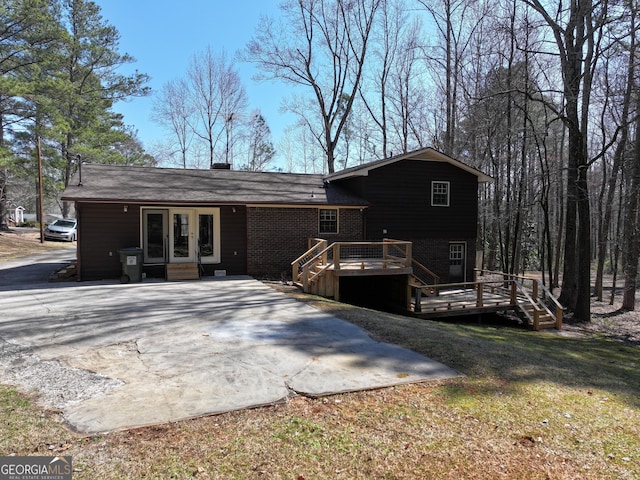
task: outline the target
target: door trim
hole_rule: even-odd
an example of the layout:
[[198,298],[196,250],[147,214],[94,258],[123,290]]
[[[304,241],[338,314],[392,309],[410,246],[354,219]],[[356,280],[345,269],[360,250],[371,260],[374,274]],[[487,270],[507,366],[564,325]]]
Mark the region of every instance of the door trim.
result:
[[[143,263],[150,264],[162,264],[167,263],[168,253],[168,224],[169,210],[160,208],[148,208],[146,209],[142,209],[141,219],[142,223],[141,233],[142,237],[143,257]],[[151,214],[158,214],[162,215],[162,257],[149,257],[148,248],[148,226],[147,215]]]
[[[454,283],[462,282],[466,281],[467,275],[467,241],[459,241],[455,242],[453,241],[449,243],[449,257],[448,261],[449,265],[449,282]],[[461,278],[459,279],[452,280],[452,246],[462,246],[461,271]]]
[[[221,262],[221,216],[219,207],[171,207],[141,206],[140,221],[141,225],[140,232],[141,242],[143,246],[144,256],[143,263],[150,265],[156,265],[174,263],[194,263],[199,261],[204,264],[217,264]],[[147,243],[148,227],[147,214],[163,214],[163,257],[148,257],[148,248]],[[189,241],[187,257],[174,257],[174,248],[175,235],[174,226],[174,218],[175,214],[188,214],[188,235]],[[200,230],[200,215],[209,215],[213,217],[213,255],[199,258]]]
[[[169,210],[169,252],[168,263],[196,263],[196,255],[195,214],[195,209],[178,208]],[[186,236],[187,240],[187,256],[175,256],[176,248],[176,226],[182,230],[179,236],[181,238]],[[176,225],[175,220],[178,215],[186,215],[187,225]],[[186,226],[186,232],[184,231]]]

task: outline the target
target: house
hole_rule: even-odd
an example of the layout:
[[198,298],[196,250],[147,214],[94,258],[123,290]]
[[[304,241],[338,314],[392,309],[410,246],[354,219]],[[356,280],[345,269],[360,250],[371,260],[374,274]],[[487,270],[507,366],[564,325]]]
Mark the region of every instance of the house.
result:
[[291,277],[291,262],[308,248],[308,238],[321,238],[331,242],[378,240],[392,238],[413,242],[413,256],[446,281],[471,279],[475,262],[478,210],[478,184],[492,180],[487,175],[430,147],[326,175],[234,171],[227,168],[195,170],[84,164],[64,192],[62,200],[74,202],[79,224],[77,253],[79,280],[119,278],[122,269],[118,253],[121,248],[137,246],[142,249],[143,271],[149,276],[164,276],[168,265],[197,263],[205,274],[244,274],[282,278]]

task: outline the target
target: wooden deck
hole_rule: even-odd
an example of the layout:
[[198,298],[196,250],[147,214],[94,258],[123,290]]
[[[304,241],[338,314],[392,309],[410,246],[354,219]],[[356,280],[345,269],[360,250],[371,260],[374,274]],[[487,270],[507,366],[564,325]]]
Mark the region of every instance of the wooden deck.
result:
[[415,303],[415,297],[412,297],[412,306],[411,311],[417,316],[424,318],[433,318],[451,316],[478,314],[496,312],[512,309],[511,299],[509,293],[501,293],[495,292],[483,294],[483,300],[478,302],[477,290],[475,288],[463,289],[441,290],[437,296],[422,296],[419,303]]
[[[368,276],[404,276],[404,280],[393,285],[394,302],[403,303],[397,307],[410,315],[426,319],[451,316],[472,315],[503,311],[514,311],[525,324],[536,330],[547,328],[562,329],[563,308],[538,279],[495,272],[476,270],[476,281],[451,284],[441,284],[437,275],[411,258],[411,243],[394,240],[385,240],[381,242],[337,242],[330,245],[323,239],[311,239],[308,251],[292,263],[292,276],[295,283],[302,287],[305,292],[340,300],[340,279],[345,277]],[[397,284],[407,291],[406,296],[397,294]],[[426,281],[416,276],[415,269],[420,272],[422,278],[429,277]]]
[[387,275],[399,275],[412,273],[412,268],[406,265],[403,260],[395,260],[389,259],[385,260],[377,259],[350,259],[343,260],[337,265],[331,264],[327,266],[327,270],[332,271],[334,275],[341,276],[360,276],[364,275],[368,276]]

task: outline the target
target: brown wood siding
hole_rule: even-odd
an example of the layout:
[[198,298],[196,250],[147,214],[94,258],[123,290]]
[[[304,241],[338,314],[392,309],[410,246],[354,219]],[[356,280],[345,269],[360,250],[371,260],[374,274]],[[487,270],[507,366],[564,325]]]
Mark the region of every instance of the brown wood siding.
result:
[[208,274],[212,274],[214,270],[226,270],[227,275],[247,275],[247,210],[245,206],[238,205],[236,206],[221,206],[220,211],[221,249],[220,253],[221,257],[221,264],[208,265],[205,271]]
[[[404,160],[370,171],[367,177],[349,180],[348,187],[356,189],[372,205],[367,209],[366,226],[368,240],[378,240],[385,237],[407,240],[425,238],[476,238],[478,209],[477,204],[478,189],[476,176],[447,163]],[[450,181],[450,207],[431,207],[431,181]]]
[[[129,204],[125,214],[122,204],[101,204],[79,203],[78,208],[79,232],[78,248],[80,257],[80,280],[94,280],[119,278],[122,270],[118,249],[123,248],[140,246],[140,205]],[[220,210],[221,250],[221,263],[205,265],[205,274],[213,275],[214,270],[226,270],[227,275],[247,274],[246,253],[246,206],[221,206]],[[164,275],[158,268],[145,266],[142,271],[153,276]],[[216,207],[210,205],[200,205],[187,208],[205,208]],[[158,208],[169,208],[164,206]]]
[[118,249],[139,246],[140,236],[139,232],[140,220],[140,209],[138,205],[128,204],[126,213],[122,204],[99,204],[79,203],[77,207],[78,225],[79,230],[78,239],[78,252],[80,260],[80,280],[94,280],[119,278],[122,270]]

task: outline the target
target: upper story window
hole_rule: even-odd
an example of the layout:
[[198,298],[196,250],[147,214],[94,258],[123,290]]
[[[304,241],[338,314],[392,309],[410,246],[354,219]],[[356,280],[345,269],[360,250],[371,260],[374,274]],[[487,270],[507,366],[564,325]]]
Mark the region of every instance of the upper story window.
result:
[[325,234],[338,233],[338,209],[319,209],[319,234]]
[[444,206],[448,207],[450,198],[450,182],[446,181],[433,181],[431,184],[431,206]]

